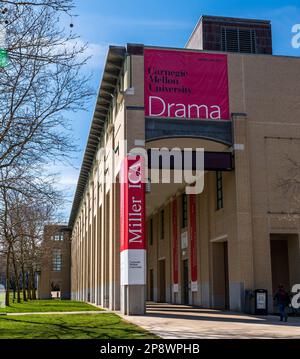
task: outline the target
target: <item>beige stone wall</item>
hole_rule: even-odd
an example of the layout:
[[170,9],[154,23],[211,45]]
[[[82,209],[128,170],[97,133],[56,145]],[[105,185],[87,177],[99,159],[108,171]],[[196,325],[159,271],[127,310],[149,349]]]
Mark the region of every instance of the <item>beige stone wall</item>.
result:
[[185,47],[191,49],[203,49],[203,23],[199,21],[195,27],[192,34],[189,39]]
[[[196,296],[196,304],[213,306],[215,298],[214,294],[216,265],[218,256],[213,243],[228,241],[228,265],[230,304],[231,309],[241,309],[242,302],[238,300],[238,292],[245,289],[266,288],[272,293],[272,282],[270,248],[270,234],[278,232],[283,233],[294,233],[295,237],[289,244],[291,261],[290,268],[293,283],[299,282],[300,276],[297,270],[299,266],[299,216],[290,216],[291,206],[294,212],[299,213],[299,207],[292,207],[290,198],[279,186],[280,181],[288,178],[291,170],[291,160],[296,161],[299,150],[300,108],[297,104],[297,95],[300,84],[295,78],[300,59],[264,56],[228,54],[230,94],[230,111],[237,114],[233,116],[234,126],[235,157],[235,171],[231,173],[223,173],[224,209],[215,211],[215,173],[207,173],[205,180],[205,190],[198,198],[198,245],[199,251],[198,276],[200,280],[199,292]],[[154,264],[153,250],[149,250],[149,262]]]
[[[38,282],[38,297],[41,299],[51,299],[51,283],[58,284],[60,287],[61,293],[61,297],[65,299],[69,299],[71,290],[71,249],[70,232],[65,226],[49,225],[45,227],[44,237],[42,245],[41,271]],[[61,271],[53,271],[53,250],[60,249],[62,258],[62,266]],[[57,233],[62,233],[64,239],[60,241],[55,241],[51,239],[51,236]]]
[[[291,204],[289,197],[277,186],[278,180],[289,178],[291,164],[289,157],[297,160],[300,140],[300,107],[299,103],[300,83],[297,78],[300,60],[296,58],[256,55],[228,54],[230,109],[232,115],[235,147],[226,149],[234,153],[235,171],[223,173],[224,209],[216,210],[216,176],[214,172],[205,173],[205,191],[197,196],[198,291],[189,296],[190,303],[208,307],[221,305],[226,291],[222,277],[223,243],[227,241],[228,255],[228,277],[229,309],[243,310],[243,295],[245,289],[266,288],[272,293],[272,282],[270,240],[270,233],[288,233],[294,235],[293,240],[289,242],[290,264],[290,276],[292,281],[300,281],[299,264],[299,237],[300,230],[299,209],[293,206],[294,214],[290,214]],[[131,73],[126,72],[126,86],[133,88],[132,94],[125,94],[118,112],[113,111],[112,126],[107,128],[100,146],[110,148],[105,157],[97,156],[84,197],[74,225],[72,237],[72,298],[88,300],[112,309],[119,309],[119,186],[102,183],[101,177],[104,172],[111,171],[114,164],[118,170],[125,153],[121,145],[123,139],[128,139],[129,149],[145,139],[143,77],[143,56],[131,56]],[[159,260],[165,260],[166,301],[182,302],[182,289],[175,297],[172,288],[172,225],[171,204],[174,197],[181,194],[182,188],[165,198],[163,205],[147,215],[147,234],[151,217],[153,221],[153,244],[148,246],[147,272],[149,285],[149,270],[153,270],[154,301],[159,299]],[[182,284],[182,260],[190,258],[190,246],[184,254],[179,247],[179,283]],[[165,212],[165,238],[160,238],[159,215],[162,208]],[[178,196],[178,241],[180,247],[180,201]],[[202,140],[193,140],[193,146],[206,146]],[[220,145],[211,143],[209,149],[219,150]],[[185,140],[178,139],[177,146],[183,145]],[[147,201],[153,201],[151,194],[147,194]],[[164,199],[165,192],[162,188],[161,195]],[[150,298],[150,289],[148,284],[147,293]]]
[[[143,86],[141,72],[143,65],[143,58],[133,56],[131,59],[127,57],[123,72],[124,82],[123,92],[131,86],[134,90],[134,95],[123,93],[123,98],[118,104],[114,101],[111,110],[112,114],[105,128],[98,151],[95,157],[93,167],[90,173],[89,184],[86,188],[74,226],[72,237],[72,299],[86,300],[113,310],[120,310],[120,223],[119,219],[120,201],[119,185],[115,183],[118,177],[122,161],[126,154],[124,146],[124,140],[128,140],[128,150],[135,146],[135,139],[144,140],[144,126],[140,124],[144,122],[143,107]],[[130,60],[137,70],[130,74]],[[104,181],[104,176],[111,179]]]
[[[300,128],[299,123],[300,109],[297,98],[300,88],[300,84],[295,77],[300,60],[299,58],[259,56],[246,56],[236,55],[230,57],[229,64],[235,64],[231,71],[230,89],[234,84],[235,93],[240,92],[240,105],[236,103],[237,97],[231,95],[233,112],[245,112],[247,116],[247,125],[245,125],[245,131],[247,135],[250,186],[252,213],[254,287],[263,287],[272,292],[270,246],[270,233],[294,233],[299,235],[299,216],[289,216],[290,199],[278,187],[278,182],[283,179],[289,177],[288,158],[296,159],[298,151],[299,135]],[[240,80],[234,82],[236,76]],[[232,57],[236,58],[232,63]],[[295,212],[300,212],[297,208]]]

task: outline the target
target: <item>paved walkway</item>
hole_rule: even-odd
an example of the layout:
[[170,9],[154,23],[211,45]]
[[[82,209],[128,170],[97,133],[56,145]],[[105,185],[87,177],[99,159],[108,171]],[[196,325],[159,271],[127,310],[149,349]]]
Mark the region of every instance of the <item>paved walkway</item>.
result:
[[123,316],[123,318],[163,338],[170,339],[201,339],[234,338],[295,338],[300,339],[300,318],[290,317],[288,323],[280,322],[278,316],[257,316],[213,310],[181,305],[176,305],[157,303],[149,303],[147,306],[147,314],[144,316]]

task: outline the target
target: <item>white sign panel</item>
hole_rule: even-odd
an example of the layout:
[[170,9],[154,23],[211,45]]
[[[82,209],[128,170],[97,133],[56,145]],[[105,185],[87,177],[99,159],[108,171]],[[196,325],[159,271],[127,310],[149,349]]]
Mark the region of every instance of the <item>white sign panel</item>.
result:
[[198,282],[196,281],[192,281],[191,284],[191,291],[193,292],[197,292],[198,290]]
[[265,293],[257,293],[257,309],[266,309],[266,297]]
[[130,250],[125,250],[121,252],[120,256],[121,264],[121,285],[146,285],[146,250],[136,249],[128,249]]
[[185,232],[181,233],[181,249],[185,249],[188,248],[188,234],[186,230]]

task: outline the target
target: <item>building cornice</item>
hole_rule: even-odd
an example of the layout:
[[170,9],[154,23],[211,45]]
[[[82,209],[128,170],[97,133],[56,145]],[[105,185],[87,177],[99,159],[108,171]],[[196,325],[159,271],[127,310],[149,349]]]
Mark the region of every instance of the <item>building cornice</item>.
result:
[[126,56],[126,48],[122,46],[109,46],[108,50],[103,74],[98,94],[93,117],[90,129],[86,147],[78,180],[69,220],[69,227],[73,227],[78,210],[80,206],[89,176],[98,147],[101,141],[101,137],[106,123],[108,112],[115,94],[120,74],[122,70],[124,60]]

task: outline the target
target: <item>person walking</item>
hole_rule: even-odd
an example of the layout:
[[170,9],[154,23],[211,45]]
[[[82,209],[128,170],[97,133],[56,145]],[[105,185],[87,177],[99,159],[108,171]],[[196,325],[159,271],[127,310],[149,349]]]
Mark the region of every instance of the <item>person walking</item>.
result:
[[274,300],[275,300],[278,306],[279,311],[280,315],[280,321],[284,321],[287,322],[288,316],[287,311],[286,313],[286,308],[290,303],[290,297],[288,293],[282,284],[280,284],[274,296]]

